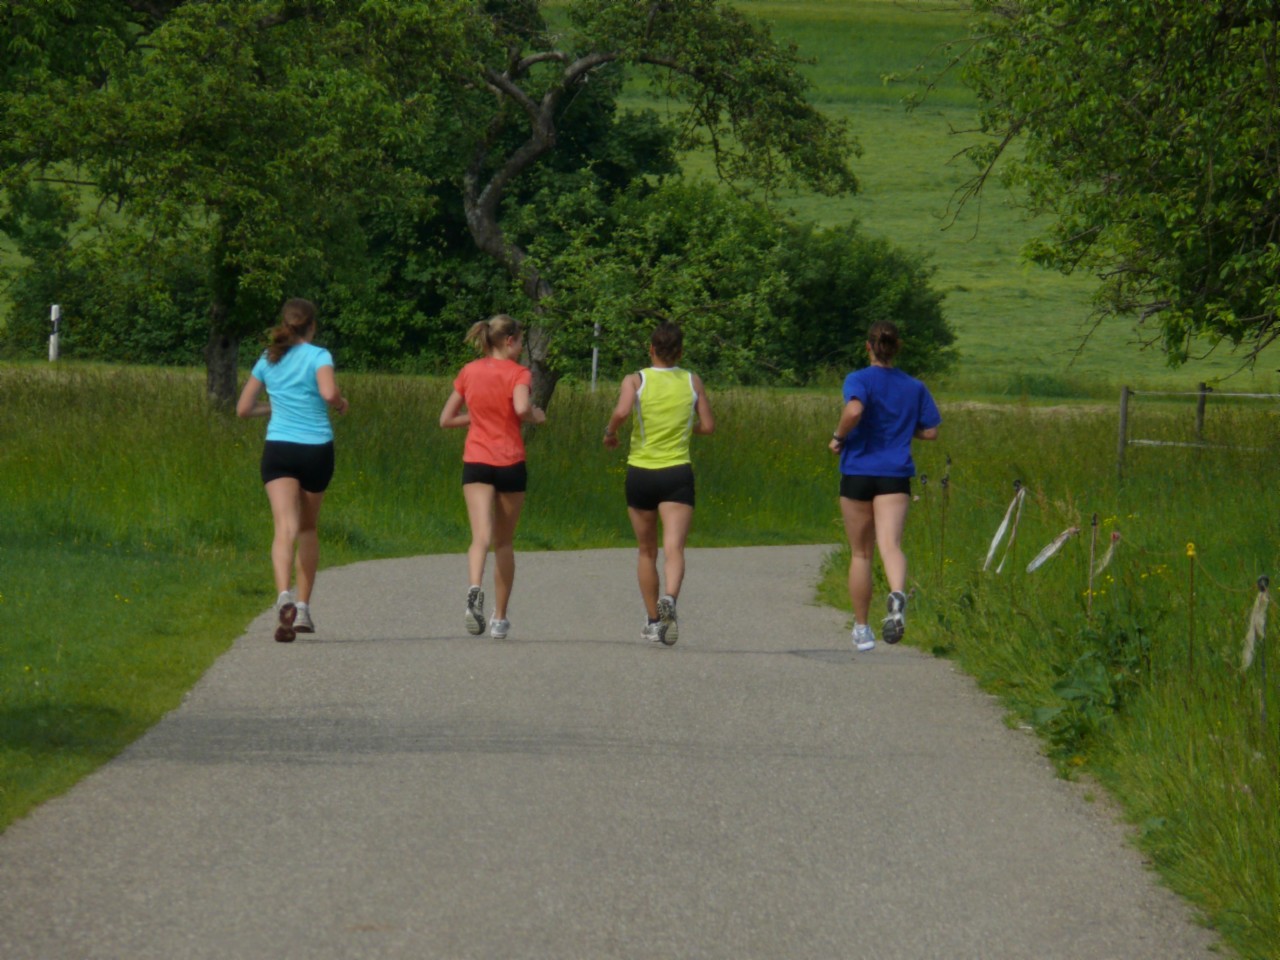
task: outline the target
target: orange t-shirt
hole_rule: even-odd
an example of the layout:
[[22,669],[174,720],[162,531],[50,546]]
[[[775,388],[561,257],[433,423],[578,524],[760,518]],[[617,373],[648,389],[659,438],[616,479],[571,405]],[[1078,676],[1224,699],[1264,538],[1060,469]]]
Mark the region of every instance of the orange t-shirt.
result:
[[531,385],[531,371],[513,360],[484,357],[464,365],[454,382],[453,387],[462,397],[471,417],[463,452],[464,462],[500,467],[513,465],[526,459],[519,418],[514,410],[513,395],[515,386],[519,384]]

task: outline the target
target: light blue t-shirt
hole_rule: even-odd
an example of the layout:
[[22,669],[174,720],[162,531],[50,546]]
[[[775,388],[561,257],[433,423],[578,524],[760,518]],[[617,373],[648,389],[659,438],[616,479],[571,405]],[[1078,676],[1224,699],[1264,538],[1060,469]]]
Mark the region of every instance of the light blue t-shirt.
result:
[[266,386],[272,410],[266,433],[266,440],[310,444],[324,444],[334,439],[326,403],[320,395],[316,379],[316,371],[324,366],[333,367],[333,358],[328,350],[309,343],[301,343],[290,348],[276,365],[269,363],[265,351],[254,365],[252,375]]
[[846,376],[843,392],[845,404],[856,398],[862,402],[864,410],[858,425],[847,435],[841,451],[840,463],[841,473],[848,476],[911,477],[916,474],[911,454],[911,441],[916,430],[939,426],[941,417],[935,402],[922,382],[895,368],[869,366]]

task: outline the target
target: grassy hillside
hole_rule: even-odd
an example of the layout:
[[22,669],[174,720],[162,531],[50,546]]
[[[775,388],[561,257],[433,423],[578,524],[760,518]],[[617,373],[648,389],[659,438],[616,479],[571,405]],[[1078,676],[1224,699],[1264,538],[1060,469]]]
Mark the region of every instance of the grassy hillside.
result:
[[[862,183],[861,195],[841,200],[803,196],[786,198],[786,205],[801,218],[829,224],[857,218],[866,229],[907,248],[929,254],[937,269],[936,285],[946,293],[946,310],[958,332],[963,362],[948,391],[1066,396],[1084,392],[1109,396],[1120,384],[1181,389],[1234,374],[1241,362],[1225,350],[1173,372],[1157,350],[1141,350],[1133,324],[1115,322],[1094,331],[1091,316],[1092,277],[1066,278],[1023,263],[1019,255],[1023,245],[1042,225],[1028,222],[1004,189],[993,183],[980,203],[954,211],[955,192],[974,172],[958,152],[977,138],[975,102],[953,74],[944,77],[922,107],[909,114],[901,100],[919,87],[911,83],[887,84],[880,79],[888,74],[908,74],[922,62],[935,71],[944,61],[944,45],[965,36],[965,15],[938,3],[915,0],[739,0],[743,11],[771,20],[778,35],[795,41],[803,54],[816,61],[809,69],[818,101],[833,115],[848,118],[866,153],[854,164]],[[1220,389],[1270,391],[1276,388],[1280,351],[1272,349],[1254,373],[1240,373]]]

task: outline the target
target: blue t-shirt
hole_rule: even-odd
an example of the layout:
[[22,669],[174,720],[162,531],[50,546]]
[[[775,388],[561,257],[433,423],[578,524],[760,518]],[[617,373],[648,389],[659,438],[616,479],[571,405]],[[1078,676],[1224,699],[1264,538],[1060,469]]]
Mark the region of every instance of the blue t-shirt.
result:
[[271,412],[265,440],[310,444],[324,444],[334,439],[326,403],[320,395],[316,377],[317,370],[325,366],[333,367],[333,358],[328,350],[309,343],[301,343],[290,348],[276,365],[269,363],[265,351],[254,365],[252,375],[265,385],[270,398]]
[[860,422],[847,436],[842,447],[840,461],[841,473],[848,476],[912,477],[916,473],[911,454],[911,441],[916,430],[939,426],[941,417],[935,402],[922,382],[895,368],[870,366],[847,375],[842,393],[846,404],[856,398],[862,402],[864,409]]

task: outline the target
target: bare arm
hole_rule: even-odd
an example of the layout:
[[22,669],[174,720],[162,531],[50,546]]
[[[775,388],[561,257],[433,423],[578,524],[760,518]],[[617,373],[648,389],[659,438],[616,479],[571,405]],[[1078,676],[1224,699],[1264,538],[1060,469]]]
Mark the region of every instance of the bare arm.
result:
[[639,387],[639,376],[635,374],[630,374],[623,380],[617,402],[604,431],[603,443],[606,448],[613,449],[619,445],[617,430],[621,424],[625,422],[632,412]]
[[345,414],[349,406],[348,402],[341,392],[337,385],[333,366],[323,366],[316,370],[316,377],[319,393],[326,403],[333,407],[338,414]]
[[544,423],[546,418],[545,412],[540,408],[532,404],[529,384],[516,384],[513,393],[513,403],[515,411],[520,420],[524,422],[538,424]]
[[709,435],[715,432],[715,420],[707,393],[703,384],[699,377],[695,374],[693,378],[693,383],[697,396],[696,412],[697,416],[697,422],[693,429],[693,433],[701,435]]
[[930,441],[937,439],[939,431],[937,426],[925,428],[920,428],[915,431],[913,435],[915,439]]
[[857,425],[860,420],[865,408],[861,400],[854,398],[849,401],[844,408],[835,431],[829,443],[829,449],[834,453],[839,454],[847,436]]
[[237,415],[241,418],[251,418],[271,415],[271,408],[269,401],[259,401],[264,385],[255,377],[251,375],[248,379],[239,397],[236,408]]
[[469,427],[470,423],[470,417],[469,412],[462,412],[463,396],[455,389],[451,393],[442,409],[439,420],[439,425],[444,429]]

